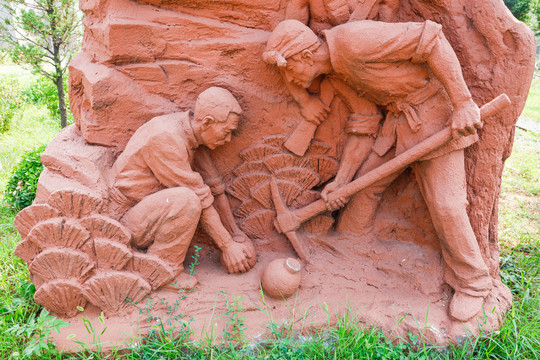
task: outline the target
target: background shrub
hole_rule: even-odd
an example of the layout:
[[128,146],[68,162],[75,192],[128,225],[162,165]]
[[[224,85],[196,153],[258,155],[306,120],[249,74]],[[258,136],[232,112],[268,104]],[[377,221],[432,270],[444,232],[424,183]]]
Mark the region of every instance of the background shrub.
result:
[[21,93],[21,87],[17,76],[10,74],[0,75],[0,133],[3,133],[9,129],[9,126],[17,111],[23,104]]
[[[26,87],[23,92],[24,101],[36,105],[44,105],[49,111],[52,116],[58,119],[60,118],[60,113],[58,105],[58,95],[56,85],[49,79],[42,76],[37,76],[33,82]],[[69,110],[69,101],[66,96],[66,105]],[[65,78],[64,85],[67,89],[67,75]]]
[[25,154],[20,162],[16,165],[12,174],[7,184],[4,197],[7,206],[19,210],[31,205],[36,195],[36,191],[38,179],[43,169],[43,166],[40,160],[41,155],[45,149],[45,145],[44,145],[25,153]]

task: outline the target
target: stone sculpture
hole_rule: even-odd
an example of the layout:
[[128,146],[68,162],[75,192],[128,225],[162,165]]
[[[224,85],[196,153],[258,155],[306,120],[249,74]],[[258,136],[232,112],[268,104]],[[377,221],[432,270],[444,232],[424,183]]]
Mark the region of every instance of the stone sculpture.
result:
[[[346,131],[350,136],[344,149],[339,170],[334,181],[326,185],[322,193],[330,211],[343,207],[348,199],[333,196],[334,191],[351,181],[357,171],[366,172],[419,143],[443,128],[449,121],[455,138],[447,144],[424,156],[414,167],[415,175],[427,204],[440,240],[445,267],[445,280],[456,291],[449,306],[450,315],[459,321],[467,321],[482,309],[483,300],[493,286],[488,269],[483,260],[466,211],[467,202],[466,195],[464,155],[463,149],[477,140],[476,130],[482,127],[479,110],[472,98],[463,78],[458,60],[441,30],[441,26],[433,22],[392,24],[380,22],[364,21],[351,22],[323,32],[325,40],[321,41],[310,28],[295,20],[287,20],[278,25],[268,40],[267,49],[263,56],[267,63],[277,65],[288,81],[308,89],[315,78],[326,75],[338,77],[373,103],[366,106],[366,111],[349,118]],[[354,197],[352,204],[341,214],[337,228],[365,235],[372,225],[378,201],[386,188],[400,173],[397,172],[380,180]],[[386,106],[387,113],[380,133],[379,125],[382,115],[376,113],[376,106]],[[394,145],[396,150],[386,156]]]
[[[237,127],[242,110],[233,95],[225,89],[212,86],[199,95],[193,112],[178,112],[154,118],[138,129],[112,167],[108,197],[101,199],[90,193],[78,190],[57,191],[49,197],[48,204],[33,205],[25,209],[17,216],[15,223],[24,239],[15,250],[15,254],[27,262],[37,288],[36,301],[60,315],[70,317],[77,314],[77,306],[84,307],[88,301],[108,313],[116,311],[128,301],[139,301],[152,291],[165,286],[174,290],[195,288],[196,279],[192,274],[182,273],[184,260],[199,222],[222,252],[222,262],[230,273],[249,271],[255,265],[256,255],[251,241],[236,225],[227,198],[223,195],[225,188],[209,156],[204,149],[196,150],[202,145],[211,150],[230,142],[232,133]],[[200,168],[203,173],[214,175],[204,182],[200,174],[193,170],[193,166]],[[94,213],[101,213],[109,215],[90,215]]]
[[[120,221],[132,232],[132,243],[135,248],[147,250],[140,262],[151,261],[147,268],[164,266],[169,268],[162,273],[181,274],[185,256],[199,222],[222,252],[222,262],[230,273],[250,271],[256,261],[255,251],[250,239],[236,226],[228,201],[223,195],[225,188],[208,155],[202,149],[202,155],[196,156],[195,152],[202,144],[210,150],[230,142],[233,131],[237,129],[241,109],[234,96],[224,89],[212,87],[199,94],[193,113],[187,112],[169,114],[152,119],[136,131],[113,166],[112,194],[115,211],[123,215]],[[195,278],[184,273],[175,282],[181,287],[194,287]],[[217,176],[206,180],[211,187],[205,184],[200,174],[194,171],[191,164]],[[156,289],[173,281],[170,277],[159,277],[150,283]],[[222,197],[221,201],[215,201],[213,196]],[[227,229],[223,226],[221,218],[227,225]]]
[[[15,252],[28,263],[38,302],[73,325],[54,338],[60,348],[77,349],[76,341],[91,342],[96,338],[86,332],[84,319],[93,323],[104,349],[123,344],[127,339],[151,333],[159,323],[175,331],[189,324],[196,335],[227,329],[226,296],[241,296],[247,338],[263,334],[268,318],[298,324],[299,328],[318,327],[347,311],[356,311],[364,324],[375,324],[393,337],[420,332],[427,341],[444,344],[470,334],[498,329],[512,296],[498,275],[497,200],[503,163],[510,153],[514,124],[523,107],[534,67],[533,35],[507,11],[502,1],[441,0],[435,3],[412,0],[282,0],[164,1],[150,0],[81,0],[80,6],[86,17],[83,48],[70,64],[70,103],[76,123],[59,133],[42,156],[44,167],[34,204],[17,215],[16,224],[22,239]],[[293,23],[298,35],[293,42],[273,43],[280,29]],[[439,150],[428,152],[452,138],[448,118],[460,134]],[[331,62],[318,68],[327,39]],[[442,206],[451,188],[458,201]],[[503,111],[504,99],[499,94],[507,94],[512,104]],[[99,325],[100,312],[105,313],[105,325]],[[312,47],[298,46],[297,42],[309,41]]]

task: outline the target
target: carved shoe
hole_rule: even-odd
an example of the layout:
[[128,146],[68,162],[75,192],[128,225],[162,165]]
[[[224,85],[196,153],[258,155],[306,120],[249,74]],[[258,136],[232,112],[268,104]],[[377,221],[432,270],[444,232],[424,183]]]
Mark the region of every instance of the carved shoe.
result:
[[456,320],[464,322],[469,320],[481,311],[484,300],[484,297],[472,296],[462,292],[455,292],[451,300],[449,310],[449,315]]

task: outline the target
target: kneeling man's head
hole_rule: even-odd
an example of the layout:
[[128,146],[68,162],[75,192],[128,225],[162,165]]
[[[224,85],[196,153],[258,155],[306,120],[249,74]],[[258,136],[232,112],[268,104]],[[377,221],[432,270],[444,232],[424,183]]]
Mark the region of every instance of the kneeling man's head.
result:
[[206,146],[212,150],[231,141],[232,133],[237,128],[242,110],[239,104],[235,98],[228,90],[217,87],[211,87],[200,94],[197,99],[194,111],[194,129],[201,144]]

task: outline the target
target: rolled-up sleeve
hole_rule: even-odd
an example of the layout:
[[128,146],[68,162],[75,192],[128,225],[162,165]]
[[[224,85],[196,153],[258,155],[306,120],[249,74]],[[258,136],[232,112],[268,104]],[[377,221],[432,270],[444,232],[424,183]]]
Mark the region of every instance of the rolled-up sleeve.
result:
[[424,24],[423,30],[422,32],[415,51],[411,59],[412,63],[422,63],[427,61],[430,55],[433,48],[436,44],[439,39],[442,32],[442,26],[434,22],[428,20]]
[[345,130],[347,134],[352,135],[365,135],[373,137],[377,135],[379,128],[379,124],[382,118],[382,115],[368,115],[355,113],[350,115],[347,121]]

